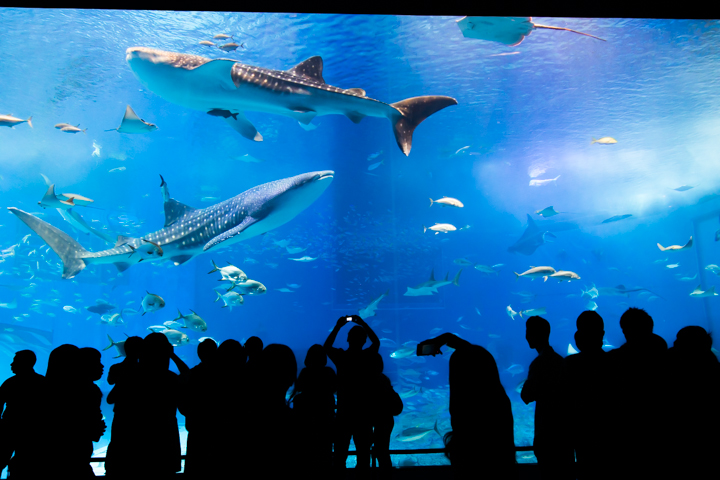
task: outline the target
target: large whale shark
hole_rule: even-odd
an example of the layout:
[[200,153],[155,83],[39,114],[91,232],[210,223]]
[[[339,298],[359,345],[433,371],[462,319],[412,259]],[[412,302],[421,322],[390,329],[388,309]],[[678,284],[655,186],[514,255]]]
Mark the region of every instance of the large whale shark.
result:
[[231,127],[250,140],[262,141],[262,136],[244,115],[244,111],[255,111],[289,116],[306,125],[316,116],[335,114],[345,115],[356,124],[367,116],[386,118],[391,122],[397,144],[407,156],[411,150],[413,130],[427,117],[448,106],[457,104],[456,99],[445,96],[419,96],[389,104],[367,97],[365,90],[358,88],[344,89],[326,84],[323,78],[323,62],[320,56],[314,56],[285,71],[274,70],[243,64],[230,59],[211,59],[195,55],[170,52],[144,47],[131,47],[126,50],[126,59],[134,74],[147,89],[171,102],[223,118]]
[[318,198],[330,184],[335,172],[327,170],[307,173],[259,185],[229,199],[204,209],[195,209],[170,198],[166,182],[162,180],[161,186],[164,200],[165,224],[162,229],[139,238],[119,236],[115,247],[98,252],[90,252],[64,232],[37,217],[13,207],[7,208],[46,241],[63,262],[63,278],[73,278],[89,264],[114,264],[120,272],[141,261],[171,260],[176,266],[186,262],[195,256],[211,249],[220,249],[249,238],[263,234],[288,222],[304,210]]

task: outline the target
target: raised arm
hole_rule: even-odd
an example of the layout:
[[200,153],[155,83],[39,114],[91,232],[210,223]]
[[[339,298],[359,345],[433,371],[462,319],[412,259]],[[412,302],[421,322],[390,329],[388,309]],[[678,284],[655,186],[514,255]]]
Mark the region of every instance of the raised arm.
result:
[[338,319],[335,326],[327,338],[323,346],[326,352],[331,349],[338,334],[341,328],[347,323],[346,316],[343,316]]
[[173,352],[170,357],[173,361],[177,367],[180,374],[186,374],[189,372],[190,368],[175,354],[174,349]]
[[462,348],[466,348],[473,344],[469,343],[471,342],[466,341],[451,333],[444,333],[439,336],[431,339],[426,340],[420,343],[420,345],[435,345],[439,351],[441,346],[445,345],[456,350]]

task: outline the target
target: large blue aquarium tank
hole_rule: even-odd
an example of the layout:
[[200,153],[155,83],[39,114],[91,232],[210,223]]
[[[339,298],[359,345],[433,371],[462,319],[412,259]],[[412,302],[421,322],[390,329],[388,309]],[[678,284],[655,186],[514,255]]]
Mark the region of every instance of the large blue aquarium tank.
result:
[[[0,12],[3,58],[0,64],[0,351],[0,381],[10,377],[14,352],[31,348],[37,355],[36,371],[44,374],[51,349],[65,343],[101,350],[105,371],[119,359],[125,337],[163,331],[189,367],[199,362],[195,348],[203,337],[244,341],[251,336],[291,346],[301,367],[309,346],[323,343],[339,317],[359,313],[381,339],[385,370],[405,405],[392,434],[391,449],[417,450],[443,447],[441,435],[449,430],[448,355],[416,357],[416,343],[448,331],[491,351],[513,406],[516,445],[532,446],[534,409],[520,401],[519,391],[535,353],[525,341],[525,319],[539,314],[551,323],[551,345],[564,356],[574,353],[575,318],[584,310],[595,310],[605,319],[605,350],[625,343],[618,320],[627,307],[642,307],[654,318],[655,332],[672,344],[680,327],[697,324],[714,333],[720,322],[715,289],[720,282],[720,84],[720,21],[696,20],[338,15],[2,8]],[[442,454],[393,454],[395,466],[448,463]],[[112,408],[102,401],[108,429],[93,456],[103,458],[111,436]],[[518,462],[534,462],[533,452],[518,451]],[[347,328],[341,331],[335,345],[346,349]],[[97,382],[106,396],[111,388],[104,379]],[[184,454],[184,418],[178,414]]]

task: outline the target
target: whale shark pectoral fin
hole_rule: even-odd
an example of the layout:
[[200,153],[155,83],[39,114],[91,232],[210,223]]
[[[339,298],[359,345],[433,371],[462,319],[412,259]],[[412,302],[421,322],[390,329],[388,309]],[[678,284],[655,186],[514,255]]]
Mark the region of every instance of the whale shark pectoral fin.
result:
[[166,227],[176,222],[178,219],[186,214],[195,210],[194,208],[186,205],[174,199],[168,199],[164,204],[165,218],[165,222],[164,226]]
[[230,126],[244,137],[250,140],[257,141],[263,141],[263,137],[246,117],[243,112],[239,112],[236,116],[236,118],[231,117],[223,118]]
[[323,67],[323,59],[319,56],[313,56],[286,71],[292,74],[311,79],[324,84],[326,80],[322,77]]
[[114,264],[117,269],[119,272],[123,272],[128,269],[131,265],[128,263],[123,262],[119,262]]
[[228,59],[215,59],[217,60],[212,60],[189,71],[193,77],[200,76],[206,77],[210,81],[215,82],[222,81],[223,87],[234,90],[239,86],[234,81],[232,73],[233,66],[238,62]]
[[240,224],[233,228],[215,237],[211,240],[203,247],[203,251],[206,251],[211,248],[239,234],[252,225],[258,221],[258,220],[252,217],[247,216]]
[[295,108],[291,108],[290,116],[295,119],[302,124],[306,125],[310,124],[313,119],[317,116],[317,112],[311,109],[306,108],[302,107],[297,107]]

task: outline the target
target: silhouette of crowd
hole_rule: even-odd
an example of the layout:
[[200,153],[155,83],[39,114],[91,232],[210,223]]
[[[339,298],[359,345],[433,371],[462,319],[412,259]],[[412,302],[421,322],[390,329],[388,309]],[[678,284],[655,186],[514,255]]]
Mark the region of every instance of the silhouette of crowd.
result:
[[[127,339],[121,346],[125,359],[111,367],[106,380],[113,387],[105,399],[114,412],[105,464],[107,478],[169,478],[181,470],[181,447],[176,412],[183,414],[188,435],[184,473],[191,478],[218,478],[262,475],[280,479],[307,470],[320,479],[343,478],[351,439],[355,442],[358,474],[366,475],[373,459],[383,479],[392,474],[389,447],[394,418],[403,411],[403,402],[385,374],[378,336],[359,316],[340,317],[323,345],[312,345],[298,376],[296,356],[286,344],[265,345],[255,336],[243,344],[231,339],[219,344],[208,338],[197,346],[200,363],[191,369],[174,353],[173,347],[162,332]],[[522,401],[535,404],[535,435],[533,447],[543,479],[656,478],[704,478],[713,470],[720,420],[713,410],[720,391],[720,363],[712,351],[712,337],[698,325],[681,328],[672,347],[653,332],[653,320],[643,309],[629,308],[619,322],[627,343],[608,352],[603,349],[604,321],[594,310],[580,313],[574,340],[580,353],[563,358],[550,347],[550,322],[536,315],[526,320],[526,337],[529,347],[537,351],[521,391]],[[94,442],[98,442],[107,428],[101,411],[102,393],[95,383],[104,373],[99,350],[65,344],[51,351],[45,377],[33,371],[37,356],[30,350],[18,350],[11,365],[14,375],[0,386],[0,467],[9,466],[9,478],[95,477],[90,465]],[[454,350],[449,363],[451,431],[444,436],[445,452],[451,463],[454,478],[518,479],[511,403],[501,383],[496,361],[486,349],[448,333],[418,344],[418,355],[437,355],[444,344]],[[349,325],[346,350],[333,346],[342,327]],[[171,360],[180,374],[170,371]],[[326,365],[329,357],[336,370]],[[45,448],[37,449],[40,437]]]

